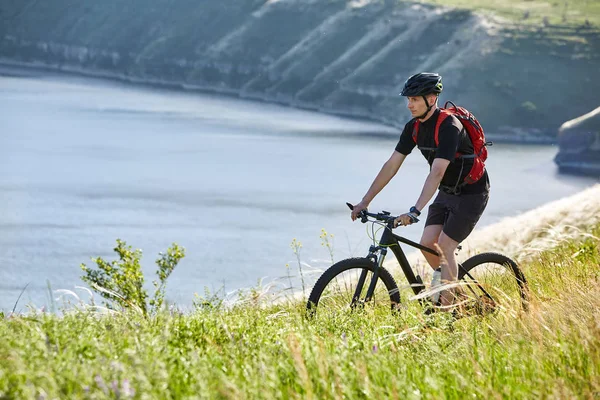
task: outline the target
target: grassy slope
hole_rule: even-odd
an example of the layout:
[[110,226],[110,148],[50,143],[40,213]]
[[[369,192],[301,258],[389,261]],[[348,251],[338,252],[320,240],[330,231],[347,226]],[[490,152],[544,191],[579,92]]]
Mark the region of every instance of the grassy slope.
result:
[[149,322],[132,313],[100,315],[82,311],[68,313],[63,318],[39,313],[0,319],[0,398],[33,398],[45,394],[50,398],[433,398],[463,398],[466,392],[477,398],[504,398],[595,397],[600,391],[600,225],[585,242],[565,242],[522,266],[530,281],[534,300],[532,310],[525,314],[509,309],[494,316],[465,318],[454,322],[444,315],[423,316],[418,306],[413,303],[397,317],[388,312],[355,314],[319,315],[313,322],[303,319],[303,304],[258,307],[250,301],[229,310],[202,307],[190,315],[164,314]]
[[[562,113],[564,119],[565,100],[554,93],[574,93],[566,97],[571,104],[577,104],[576,109],[593,109],[596,105],[591,98],[580,102],[575,93],[585,93],[594,83],[594,75],[598,67],[598,50],[600,43],[600,2],[596,0],[500,0],[496,1],[480,0],[419,0],[423,3],[468,9],[492,17],[503,40],[498,51],[486,56],[478,67],[474,68],[469,75],[469,88],[465,96],[471,104],[476,104],[478,119],[485,121],[503,122],[514,127],[539,128],[548,135],[554,136],[559,124],[553,117]],[[574,112],[566,118],[576,118]]]
[[421,0],[422,3],[450,6],[475,10],[485,13],[492,13],[510,21],[533,25],[542,23],[546,17],[549,24],[571,26],[585,25],[586,21],[596,27],[600,27],[600,3],[596,0],[551,0],[547,1],[539,0],[499,0],[495,1],[483,0]]

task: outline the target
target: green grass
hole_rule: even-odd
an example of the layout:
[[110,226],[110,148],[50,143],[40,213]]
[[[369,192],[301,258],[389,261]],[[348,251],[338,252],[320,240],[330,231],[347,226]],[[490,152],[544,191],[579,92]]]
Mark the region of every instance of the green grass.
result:
[[419,305],[412,303],[396,316],[385,309],[355,313],[318,314],[314,320],[305,319],[301,302],[272,305],[249,300],[231,308],[219,307],[217,303],[205,304],[192,313],[165,312],[147,320],[134,312],[121,312],[110,315],[84,311],[65,311],[63,316],[37,312],[0,318],[0,398],[14,399],[45,398],[165,398],[169,399],[206,398],[299,398],[458,398],[597,398],[600,392],[600,231],[599,225],[584,242],[566,242],[522,265],[531,285],[532,303],[529,313],[506,311],[484,317],[471,317],[453,320],[446,314],[423,315]]
[[527,24],[538,24],[543,23],[545,18],[547,23],[554,25],[581,26],[587,23],[596,27],[600,26],[600,3],[596,0],[551,0],[547,1],[539,0],[498,0],[494,1],[486,0],[421,0],[420,3],[425,3],[462,8],[479,11],[485,13],[492,13],[504,18],[509,21]]

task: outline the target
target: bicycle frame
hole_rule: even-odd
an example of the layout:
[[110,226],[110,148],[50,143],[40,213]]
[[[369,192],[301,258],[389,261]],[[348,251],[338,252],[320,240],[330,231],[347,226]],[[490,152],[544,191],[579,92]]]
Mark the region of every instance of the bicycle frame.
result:
[[[371,245],[367,258],[371,259],[377,267],[375,269],[364,300],[366,302],[370,301],[373,295],[378,279],[379,268],[382,267],[384,261],[387,254],[387,248],[391,248],[394,255],[398,261],[402,270],[415,295],[426,289],[421,277],[415,274],[400,245],[402,243],[440,257],[438,252],[432,249],[395,234],[391,231],[394,227],[392,218],[387,223],[378,246]],[[359,279],[352,301],[352,306],[359,302],[361,293],[366,279],[367,271],[363,270]],[[480,290],[489,298],[493,300],[492,296],[482,287],[477,283]],[[468,271],[464,271],[466,276],[470,278],[475,282],[477,281],[472,277]],[[463,269],[462,265],[459,263],[458,268]],[[378,258],[377,252],[380,253]]]
[[[378,278],[378,272],[383,263],[387,254],[387,248],[391,248],[394,255],[398,261],[415,295],[426,288],[420,276],[415,274],[400,245],[400,242],[430,253],[439,257],[439,252],[405,238],[397,235],[392,232],[394,222],[390,221],[386,225],[378,246],[371,246],[367,258],[371,259],[377,266],[374,271],[364,302],[370,301],[373,295]],[[354,304],[360,300],[360,294],[366,279],[367,271],[363,270],[356,287],[352,302]],[[380,253],[378,258],[376,252]]]

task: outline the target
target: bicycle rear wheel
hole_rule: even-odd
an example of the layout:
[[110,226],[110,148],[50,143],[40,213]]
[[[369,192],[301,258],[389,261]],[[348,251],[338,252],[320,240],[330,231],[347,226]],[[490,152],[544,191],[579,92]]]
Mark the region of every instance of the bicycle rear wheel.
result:
[[[400,297],[398,287],[394,279],[388,271],[382,267],[377,268],[372,260],[365,258],[352,258],[338,262],[325,271],[315,284],[307,303],[307,310],[312,316],[315,312],[318,305],[319,310],[336,311],[351,310],[356,308],[369,306],[373,308],[384,307],[389,311],[390,306],[393,310],[400,302]],[[366,299],[367,291],[373,279],[375,268],[378,269],[378,276],[374,292],[370,299]],[[361,276],[363,277],[361,285]]]
[[496,253],[483,253],[467,259],[459,270],[458,277],[462,284],[458,298],[463,309],[472,310],[479,314],[487,314],[500,310],[527,310],[529,301],[528,285],[525,277],[515,261],[506,256]]

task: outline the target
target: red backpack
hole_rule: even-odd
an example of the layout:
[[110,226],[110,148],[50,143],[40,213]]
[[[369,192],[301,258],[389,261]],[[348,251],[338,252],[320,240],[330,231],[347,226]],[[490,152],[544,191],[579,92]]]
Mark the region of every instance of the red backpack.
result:
[[[474,158],[473,166],[470,172],[464,179],[464,184],[471,184],[477,182],[483,175],[485,168],[485,164],[488,154],[486,146],[494,144],[491,142],[486,142],[483,129],[473,114],[464,108],[457,106],[449,100],[441,110],[436,123],[434,137],[436,147],[439,146],[439,128],[442,123],[448,116],[453,115],[458,119],[466,130],[474,148],[474,154],[470,155],[460,153],[456,153],[456,158]],[[417,143],[417,138],[420,122],[417,118],[413,128],[412,136],[415,143]],[[435,148],[420,148],[428,150],[435,150]],[[449,103],[452,107],[448,108]]]

